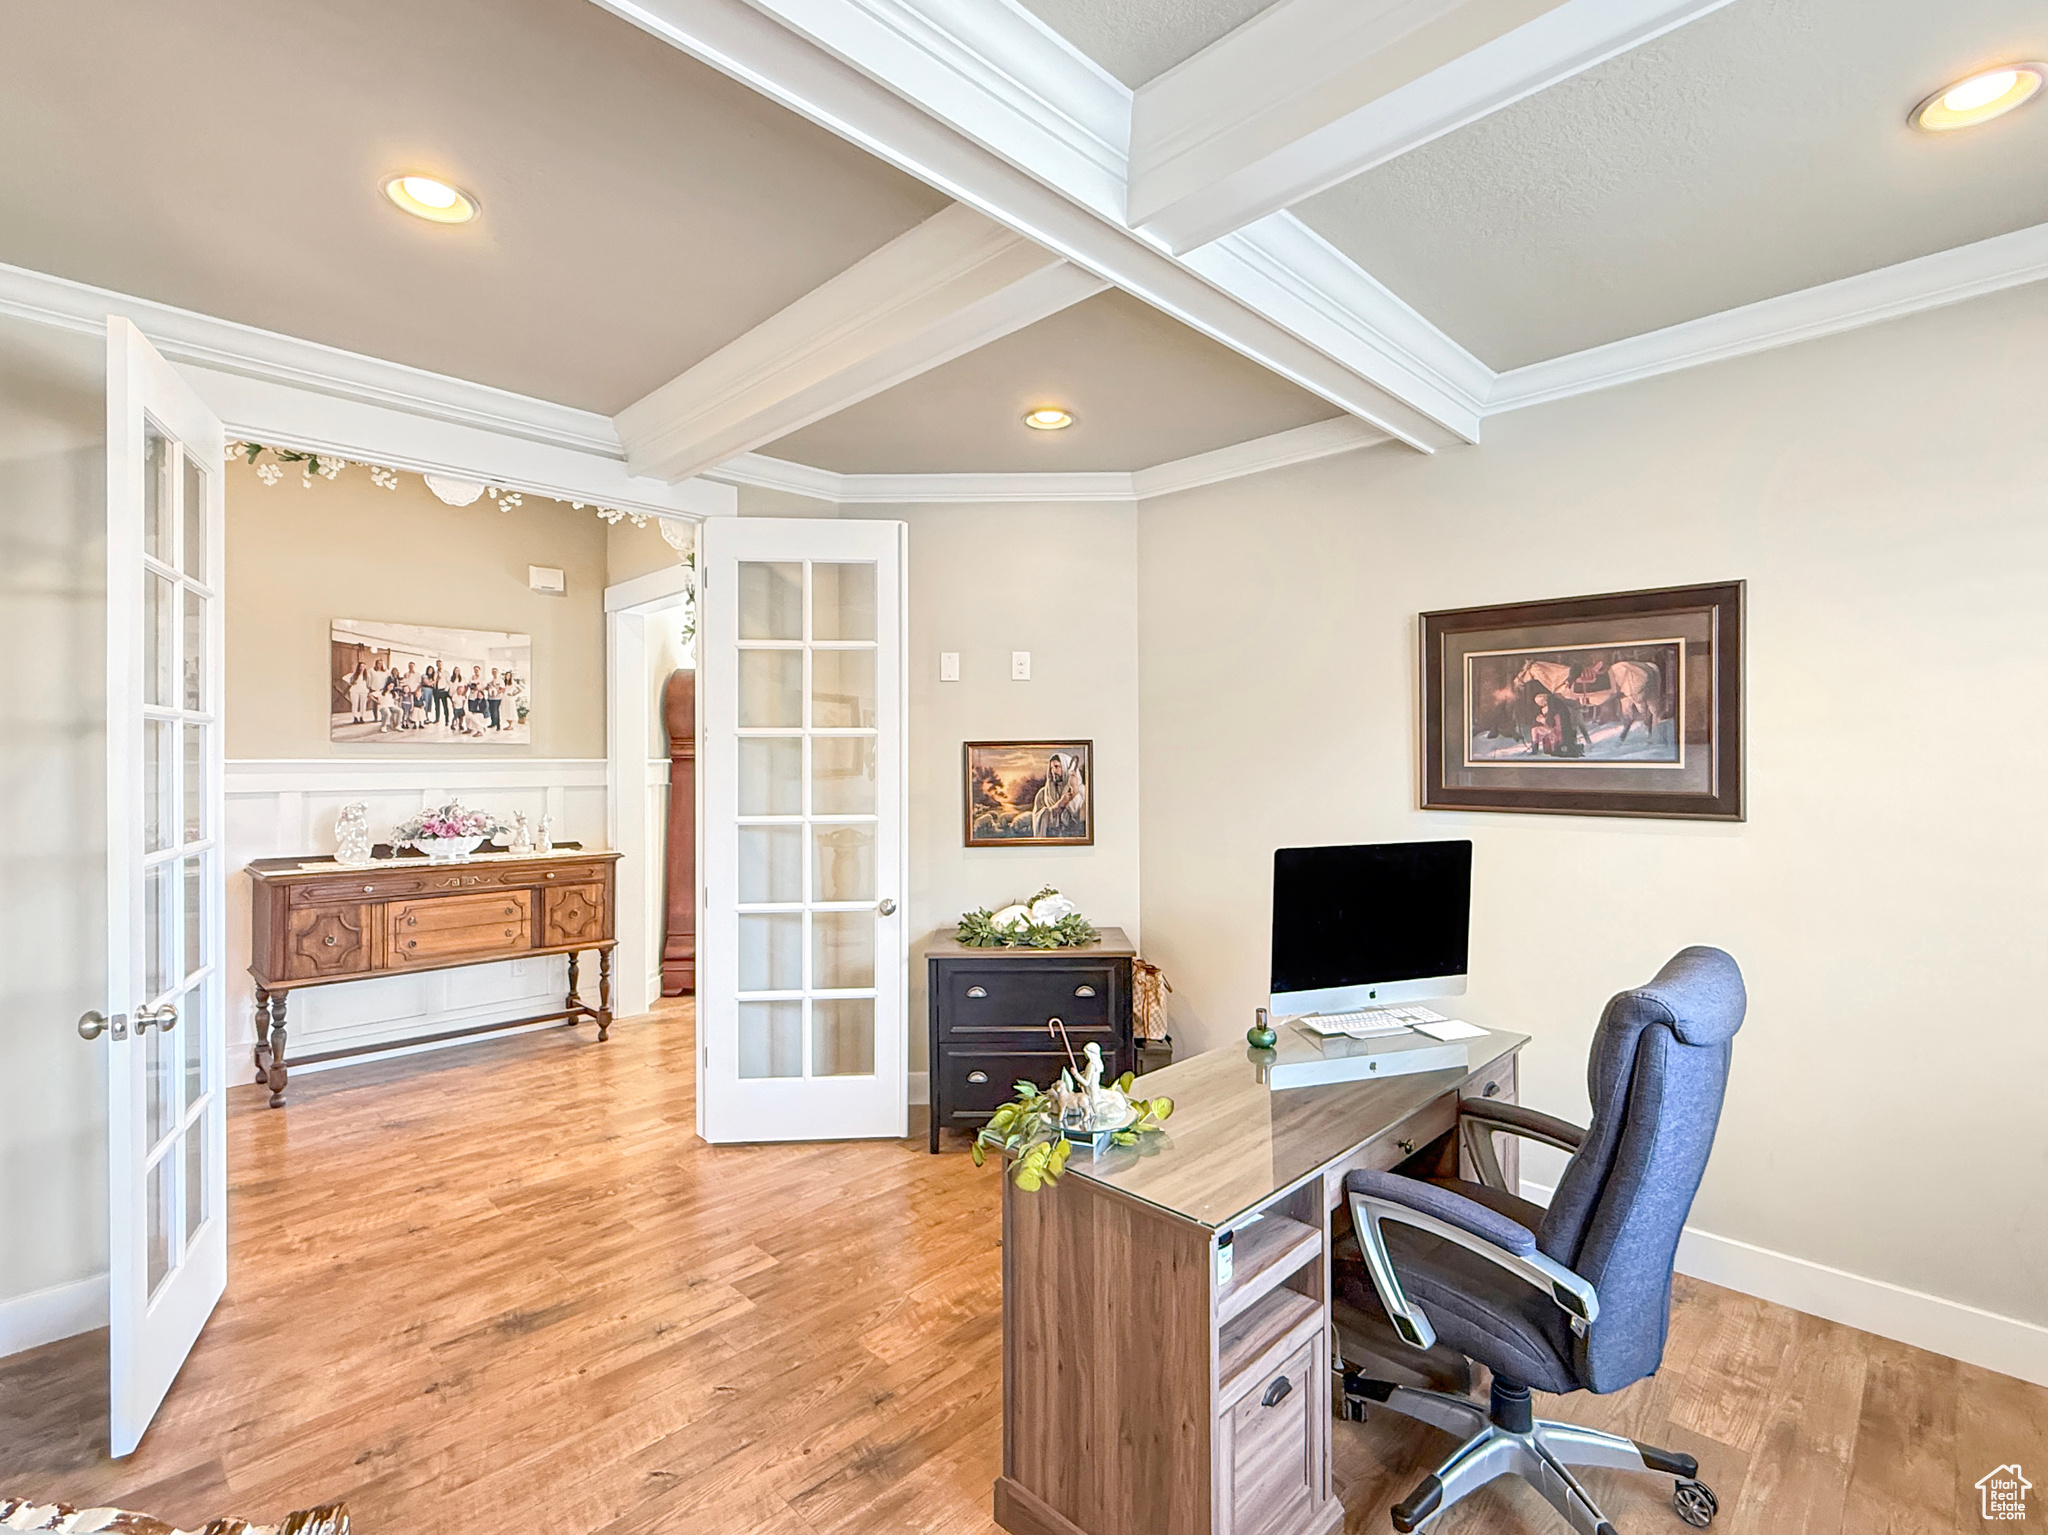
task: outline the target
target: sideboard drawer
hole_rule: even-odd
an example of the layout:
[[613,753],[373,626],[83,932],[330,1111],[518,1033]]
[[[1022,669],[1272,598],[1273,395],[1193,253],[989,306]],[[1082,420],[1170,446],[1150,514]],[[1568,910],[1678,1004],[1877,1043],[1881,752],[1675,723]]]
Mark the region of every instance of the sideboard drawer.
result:
[[953,964],[946,965],[940,1031],[949,1037],[974,1036],[993,1030],[1042,1032],[1051,1017],[1058,1017],[1074,1035],[1114,1031],[1119,986],[1115,967],[1032,960],[1006,966]]
[[295,910],[289,913],[286,947],[286,976],[295,980],[367,972],[371,967],[365,906],[357,905]]
[[605,890],[602,884],[591,883],[544,889],[541,893],[544,904],[543,945],[549,947],[578,943],[594,943],[607,937]]
[[532,893],[526,889],[450,896],[395,903],[388,908],[387,944],[390,962],[395,969],[412,964],[439,963],[459,957],[482,958],[515,954],[531,948]]
[[355,875],[294,884],[290,887],[289,904],[294,907],[313,905],[352,904],[419,894],[428,888],[426,877],[415,874],[392,874],[377,870],[366,869]]
[[566,864],[559,867],[552,867],[542,871],[537,875],[531,871],[504,874],[504,883],[511,884],[540,885],[544,887],[561,887],[575,884],[600,883],[605,880],[606,868],[603,864]]
[[974,1129],[987,1119],[998,1106],[1014,1098],[1014,1084],[1025,1079],[1044,1089],[1052,1085],[1068,1062],[1064,1051],[1038,1052],[994,1051],[956,1049],[945,1052],[941,1066],[942,1077],[940,1098],[946,1123],[962,1129]]

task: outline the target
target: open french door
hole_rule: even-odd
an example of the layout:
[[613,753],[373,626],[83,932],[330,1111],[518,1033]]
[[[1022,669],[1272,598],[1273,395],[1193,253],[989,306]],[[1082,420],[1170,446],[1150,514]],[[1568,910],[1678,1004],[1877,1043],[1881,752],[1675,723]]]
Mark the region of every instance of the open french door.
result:
[[134,1450],[225,1288],[227,1261],[224,1072],[224,875],[222,867],[223,426],[131,323],[113,316],[108,321],[107,726],[107,1014],[86,1014],[79,1031],[108,1047],[108,1161],[111,1450],[117,1458]]
[[699,1134],[713,1142],[904,1136],[908,1130],[907,920],[901,908],[906,863],[906,526],[897,522],[720,518],[703,525],[700,548],[699,758],[702,901],[698,950]]

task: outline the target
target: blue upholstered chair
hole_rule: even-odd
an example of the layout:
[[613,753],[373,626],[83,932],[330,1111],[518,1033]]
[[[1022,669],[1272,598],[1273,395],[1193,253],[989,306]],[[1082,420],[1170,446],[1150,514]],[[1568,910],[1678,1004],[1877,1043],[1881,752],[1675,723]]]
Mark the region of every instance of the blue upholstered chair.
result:
[[[1362,1309],[1379,1302],[1403,1344],[1422,1351],[1443,1343],[1492,1372],[1490,1402],[1389,1383],[1346,1361],[1345,1393],[1465,1437],[1461,1447],[1391,1512],[1395,1529],[1410,1532],[1498,1476],[1516,1473],[1536,1487],[1580,1535],[1616,1535],[1569,1467],[1590,1466],[1669,1474],[1677,1479],[1673,1506],[1687,1522],[1704,1527],[1716,1510],[1693,1457],[1562,1423],[1533,1420],[1529,1390],[1617,1392],[1658,1368],[1666,1339],[1675,1248],[1708,1160],[1746,997],[1735,961],[1717,949],[1691,946],[1674,956],[1647,985],[1615,995],[1604,1012],[1589,1060],[1592,1125],[1585,1131],[1519,1106],[1476,1100],[1462,1106],[1460,1136],[1481,1182],[1355,1171],[1346,1188],[1363,1264],[1337,1266],[1337,1300]],[[1495,1131],[1533,1139],[1573,1153],[1547,1211],[1507,1193],[1491,1143]]]

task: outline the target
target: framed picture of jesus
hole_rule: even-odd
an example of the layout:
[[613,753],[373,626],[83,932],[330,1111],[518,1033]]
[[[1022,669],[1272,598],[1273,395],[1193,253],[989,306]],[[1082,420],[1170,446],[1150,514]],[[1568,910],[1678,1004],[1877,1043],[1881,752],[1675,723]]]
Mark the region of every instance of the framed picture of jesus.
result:
[[1727,820],[1743,820],[1743,582],[1729,582],[1434,612],[1420,615],[1422,808]]
[[1027,742],[999,741],[964,743],[964,845],[970,847],[1092,846],[1094,835],[1092,742],[1084,740]]

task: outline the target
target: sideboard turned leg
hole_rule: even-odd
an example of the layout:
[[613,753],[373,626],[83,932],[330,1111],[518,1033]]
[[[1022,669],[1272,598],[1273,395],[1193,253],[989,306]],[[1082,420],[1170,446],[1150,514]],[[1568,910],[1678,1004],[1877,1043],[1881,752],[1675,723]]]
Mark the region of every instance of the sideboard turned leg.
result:
[[573,1014],[583,1010],[578,994],[580,957],[578,952],[572,951],[567,956],[567,975],[568,981],[565,1007]]
[[285,1102],[285,1090],[288,1079],[286,1063],[286,1016],[287,992],[277,992],[271,996],[268,1060],[266,1080],[271,1090],[269,1104],[271,1108],[281,1108]]
[[269,1031],[270,1027],[269,1016],[270,993],[265,989],[258,986],[255,993],[255,1017],[256,1039],[252,1052],[255,1075],[254,1082],[258,1085],[265,1085],[268,1081]]
[[599,1009],[597,1015],[599,1041],[607,1040],[609,1026],[612,1020],[612,972],[614,949],[608,946],[600,950],[599,967]]

